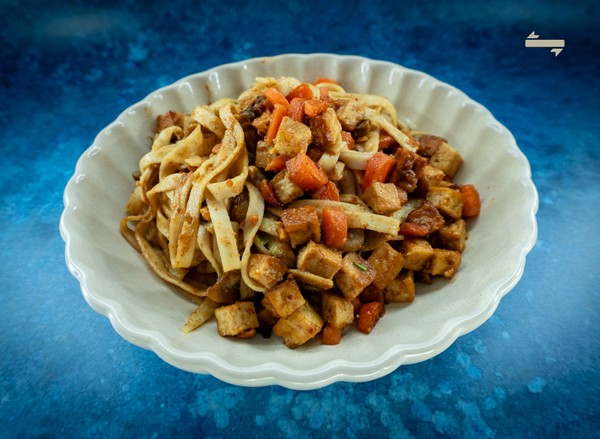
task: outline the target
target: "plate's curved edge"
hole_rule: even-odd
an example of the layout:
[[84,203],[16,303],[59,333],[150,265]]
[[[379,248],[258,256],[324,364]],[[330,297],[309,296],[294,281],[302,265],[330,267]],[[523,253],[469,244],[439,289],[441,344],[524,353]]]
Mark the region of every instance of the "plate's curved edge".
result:
[[[375,379],[390,373],[402,365],[425,360],[437,355],[454,343],[458,337],[473,330],[488,320],[498,306],[500,299],[518,283],[524,272],[526,257],[533,247],[537,238],[537,226],[536,215],[539,204],[539,197],[531,176],[531,168],[527,159],[518,146],[511,132],[493,116],[489,110],[455,87],[428,74],[387,61],[382,61],[358,56],[319,53],[315,54],[285,54],[272,57],[262,57],[225,64],[180,79],[147,95],[144,99],[130,106],[96,136],[93,143],[79,159],[75,167],[75,172],[67,184],[63,197],[64,209],[61,215],[59,228],[61,236],[65,244],[65,257],[68,268],[74,277],[79,280],[84,297],[93,309],[109,318],[111,324],[119,334],[133,344],[152,351],[167,362],[175,366],[191,372],[209,374],[232,384],[251,386],[277,385],[300,390],[307,390],[322,387],[339,381],[352,382]],[[270,62],[289,57],[311,58],[315,56],[333,57],[340,59],[352,59],[384,64],[420,74],[455,91],[484,111],[487,117],[497,124],[511,136],[512,143],[527,165],[527,186],[533,193],[534,202],[530,214],[532,227],[528,244],[521,248],[517,271],[506,284],[498,287],[492,300],[484,313],[478,313],[472,321],[463,320],[452,329],[451,334],[446,333],[441,339],[433,343],[435,348],[426,354],[416,354],[392,352],[393,348],[381,357],[391,356],[395,359],[385,367],[378,367],[373,370],[361,369],[364,373],[356,374],[356,365],[349,367],[354,373],[340,372],[321,377],[331,371],[331,367],[312,369],[310,373],[298,376],[298,370],[290,371],[296,379],[292,379],[263,374],[261,378],[240,378],[240,369],[235,371],[236,376],[224,372],[222,363],[209,361],[213,364],[190,367],[185,362],[154,348],[157,342],[149,337],[140,337],[140,333],[135,333],[117,317],[113,305],[98,300],[88,288],[84,274],[73,257],[71,250],[72,240],[66,225],[71,206],[70,191],[87,158],[87,153],[107,131],[121,122],[126,116],[139,107],[151,105],[152,97],[159,93],[200,75],[207,75],[221,68],[255,62]],[[335,367],[343,366],[337,363]]]

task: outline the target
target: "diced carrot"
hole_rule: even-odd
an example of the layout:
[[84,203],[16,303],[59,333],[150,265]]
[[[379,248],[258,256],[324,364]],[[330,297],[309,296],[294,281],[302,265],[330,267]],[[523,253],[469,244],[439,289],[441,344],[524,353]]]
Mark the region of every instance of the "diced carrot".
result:
[[353,150],[355,149],[355,144],[354,139],[349,131],[341,131],[342,140],[347,143],[348,147],[348,149]]
[[322,334],[322,344],[327,345],[336,345],[340,343],[342,334],[342,329],[335,327],[328,323],[324,327]]
[[266,179],[263,179],[259,185],[259,189],[262,195],[266,202],[272,206],[276,207],[280,207],[284,205],[278,200],[277,196],[272,188]]
[[305,99],[297,97],[293,98],[288,109],[288,116],[294,120],[298,122],[303,122],[304,116],[304,105]]
[[286,109],[289,105],[289,103],[285,96],[275,88],[273,87],[269,87],[265,92],[265,96],[269,102],[270,102],[274,105],[278,104],[284,106]]
[[332,181],[328,181],[327,183],[318,189],[311,193],[311,197],[314,199],[326,200],[339,201],[340,197],[339,196],[339,191],[336,185]]
[[379,135],[379,148],[380,150],[385,149],[391,146],[396,143],[396,140],[390,135],[386,132],[382,130]]
[[286,162],[287,174],[290,179],[293,182],[302,189],[306,191],[315,190],[327,183],[328,177],[324,170],[319,166],[309,157],[305,153],[301,152]]
[[460,186],[460,191],[463,195],[463,208],[462,217],[471,217],[479,215],[480,211],[481,204],[479,194],[475,187],[469,183],[464,185]]
[[317,77],[317,78],[313,83],[313,85],[317,85],[323,83],[339,84],[338,83],[337,81],[330,78],[324,77]]
[[414,238],[423,237],[427,236],[430,232],[430,228],[423,224],[422,224],[407,221],[402,223],[399,230],[399,234],[406,236],[404,237]]
[[382,152],[377,152],[367,161],[365,173],[363,179],[363,189],[365,190],[374,182],[385,182],[388,176],[393,169],[396,163],[394,158]]
[[289,158],[287,155],[282,154],[275,157],[269,162],[265,168],[266,171],[271,171],[278,172],[286,167],[286,163]]
[[287,115],[287,109],[288,108],[276,103],[273,111],[265,139],[268,144],[273,144],[276,135],[280,125],[283,117]]
[[326,87],[319,87],[320,95],[320,100],[328,102],[330,101],[329,89]]
[[328,247],[342,249],[346,243],[348,228],[348,221],[347,214],[339,207],[328,206],[328,207],[323,208],[322,222],[323,228],[323,236],[324,242]]
[[314,117],[326,111],[328,107],[328,103],[315,99],[305,100],[304,106],[304,110],[305,114],[309,117]]
[[308,83],[303,82],[299,85],[287,95],[287,99],[290,103],[294,98],[311,99],[313,97],[313,93]]
[[362,332],[366,334],[370,333],[381,316],[382,316],[384,309],[383,303],[379,302],[369,302],[361,305],[359,313],[358,322],[358,329]]

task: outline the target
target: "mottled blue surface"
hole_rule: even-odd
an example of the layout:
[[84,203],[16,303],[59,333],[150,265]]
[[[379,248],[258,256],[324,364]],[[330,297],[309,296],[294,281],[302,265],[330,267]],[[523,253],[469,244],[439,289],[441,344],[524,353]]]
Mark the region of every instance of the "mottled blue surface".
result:
[[[3,123],[0,168],[0,280],[0,437],[246,437],[254,433],[267,437],[517,437],[600,437],[600,331],[600,218],[600,85],[599,2],[510,1],[506,2],[301,2],[187,2],[72,1],[1,1],[0,6],[0,119]],[[80,154],[92,143],[95,134],[127,107],[153,90],[187,75],[230,61],[285,52],[355,54],[390,61],[424,71],[459,88],[484,105],[513,132],[529,161],[540,196],[539,239],[529,257],[523,278],[486,324],[460,339],[441,355],[420,364],[403,366],[389,376],[364,384],[338,383],[317,391],[301,392],[278,388],[241,388],[172,368],[152,353],[129,344],[115,333],[107,319],[90,310],[64,263],[64,246],[58,232],[63,190]],[[533,30],[543,38],[566,39],[566,48],[557,58],[547,49],[525,49],[524,40]]]

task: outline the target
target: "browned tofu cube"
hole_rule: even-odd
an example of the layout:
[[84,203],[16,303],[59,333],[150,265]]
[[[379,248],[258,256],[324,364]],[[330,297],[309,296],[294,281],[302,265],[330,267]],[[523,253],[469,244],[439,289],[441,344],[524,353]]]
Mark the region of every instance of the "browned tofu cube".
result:
[[384,291],[385,300],[389,303],[394,302],[413,302],[415,298],[415,285],[414,276],[412,271],[403,271],[390,283]]
[[322,297],[322,314],[325,321],[336,328],[344,328],[353,322],[355,313],[353,304],[345,298],[332,292],[325,292]]
[[261,140],[262,141],[258,141],[256,148],[255,163],[256,166],[262,169],[266,168],[266,166],[278,155],[270,152],[272,147],[265,142]]
[[304,124],[296,121],[287,116],[284,116],[277,132],[274,142],[274,147],[279,154],[284,154],[291,158],[301,152],[306,153],[308,146],[312,140],[312,136],[310,128]]
[[336,141],[342,130],[341,125],[334,110],[329,107],[326,111],[319,115],[314,117],[310,121],[310,127],[315,145],[326,149],[332,146]]
[[428,267],[424,270],[426,274],[437,275],[442,275],[447,278],[452,278],[457,271],[461,263],[461,254],[456,251],[441,249],[435,248],[437,249],[433,249],[433,256],[430,261]]
[[395,250],[386,241],[373,251],[368,259],[369,264],[376,270],[376,276],[373,283],[376,287],[382,290],[388,286],[400,272],[404,266],[405,258],[401,253]]
[[466,223],[462,218],[457,221],[447,225],[438,231],[443,247],[462,253],[464,250],[468,236],[467,227]]
[[286,169],[282,169],[278,174],[273,177],[269,183],[276,195],[278,200],[283,204],[287,204],[303,195],[304,191],[298,186],[288,177]]
[[373,182],[363,193],[362,198],[371,208],[375,213],[382,214],[389,214],[401,208],[402,202],[399,195],[397,187],[394,183],[389,183]]
[[337,286],[347,299],[351,300],[357,297],[367,286],[373,282],[376,276],[376,271],[370,264],[356,253],[347,253],[342,260],[342,267],[335,276],[334,280]]
[[290,208],[286,209],[281,212],[281,219],[285,229],[289,235],[292,247],[308,242],[310,240],[317,241],[321,241],[321,229],[316,208],[312,206],[303,206],[298,208]]
[[339,121],[344,130],[349,131],[349,132],[355,130],[358,124],[363,120],[364,112],[361,105],[355,99],[340,99],[335,102],[336,108],[336,114]]
[[297,259],[297,265],[300,270],[304,270],[331,280],[341,267],[342,263],[342,257],[341,253],[322,244],[309,241],[310,242],[299,251]]
[[277,335],[283,338],[283,341],[288,348],[294,349],[302,345],[317,335],[321,330],[324,323],[321,317],[307,301],[306,303],[297,309],[289,316],[279,319],[273,328],[273,332]]
[[463,194],[458,190],[442,187],[431,187],[427,193],[427,200],[442,213],[456,220],[462,218],[463,202]]
[[278,317],[286,317],[296,310],[298,308],[306,302],[296,282],[292,279],[289,279],[265,291],[262,303],[265,308],[269,309],[272,313]]
[[228,305],[219,307],[214,312],[217,323],[217,329],[220,336],[236,336],[246,331],[255,329],[259,327],[258,318],[255,309],[254,303],[250,301],[243,301]]
[[373,282],[365,288],[358,297],[362,305],[364,303],[377,302],[384,302],[384,297],[383,290],[379,289]]
[[426,192],[432,187],[446,187],[451,183],[445,179],[446,175],[442,170],[428,164],[423,167],[423,172],[419,180],[419,187],[424,191],[422,192]]
[[248,265],[249,265],[248,273],[250,277],[258,283],[266,288],[271,288],[283,279],[285,273],[288,267],[284,262],[277,258],[269,255],[257,254],[252,254],[249,259]]
[[433,249],[429,242],[423,239],[406,239],[402,242],[401,251],[405,259],[404,268],[416,271],[422,270],[433,256]]
[[442,142],[436,152],[429,158],[429,164],[443,171],[448,177],[454,177],[460,168],[463,162],[462,158],[456,149],[451,146],[446,142]]

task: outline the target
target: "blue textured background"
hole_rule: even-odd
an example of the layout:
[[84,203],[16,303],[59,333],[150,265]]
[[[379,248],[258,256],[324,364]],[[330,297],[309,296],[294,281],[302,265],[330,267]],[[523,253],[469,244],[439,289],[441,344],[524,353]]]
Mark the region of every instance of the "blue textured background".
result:
[[[0,280],[0,437],[244,437],[254,433],[269,437],[506,437],[600,437],[600,333],[600,256],[600,128],[600,47],[596,30],[600,9],[596,1],[574,2],[509,1],[503,2],[302,2],[188,2],[75,1],[0,1],[0,119],[2,123],[0,173]],[[231,386],[210,377],[182,372],[118,337],[106,319],[89,309],[64,263],[64,246],[58,232],[63,189],[78,159],[99,131],[127,107],[155,89],[188,75],[226,62],[287,52],[355,54],[394,62],[426,72],[457,87],[487,107],[512,132],[531,163],[534,181],[540,193],[539,240],[528,258],[525,275],[489,321],[428,362],[403,367],[382,379],[362,384],[338,383],[317,391],[299,392],[275,387],[254,389]],[[566,39],[566,48],[557,58],[547,49],[526,49],[523,41],[533,30],[543,38]]]

